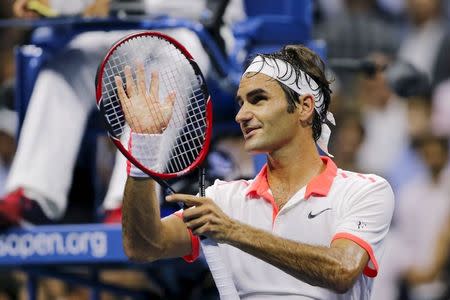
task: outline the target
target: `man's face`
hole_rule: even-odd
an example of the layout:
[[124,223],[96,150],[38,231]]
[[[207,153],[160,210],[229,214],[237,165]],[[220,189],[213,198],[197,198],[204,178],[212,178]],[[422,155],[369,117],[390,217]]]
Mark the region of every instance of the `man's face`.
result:
[[375,53],[370,56],[370,59],[377,65],[377,70],[375,74],[371,77],[363,77],[359,83],[360,84],[359,88],[361,93],[360,98],[363,102],[363,104],[373,108],[379,109],[383,109],[385,107],[392,95],[392,92],[387,82],[386,75],[384,70],[389,62],[388,57],[380,53]]
[[257,74],[249,73],[244,76],[240,83],[236,99],[241,107],[235,118],[240,125],[245,141],[245,150],[252,152],[260,152],[271,153],[290,143],[294,139],[298,136],[298,131],[300,127],[297,113],[287,113],[288,105],[285,93],[277,81],[263,74]]
[[444,169],[448,162],[448,154],[444,148],[439,142],[435,141],[426,141],[420,148],[420,152],[424,161],[429,169],[433,176],[439,176],[440,172]]

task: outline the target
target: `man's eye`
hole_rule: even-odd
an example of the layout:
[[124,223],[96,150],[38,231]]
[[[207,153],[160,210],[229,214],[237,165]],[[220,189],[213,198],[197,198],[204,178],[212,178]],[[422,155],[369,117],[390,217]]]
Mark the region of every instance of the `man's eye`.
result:
[[267,98],[267,97],[263,95],[259,95],[259,96],[252,97],[249,102],[253,104],[255,104],[263,100],[266,100]]

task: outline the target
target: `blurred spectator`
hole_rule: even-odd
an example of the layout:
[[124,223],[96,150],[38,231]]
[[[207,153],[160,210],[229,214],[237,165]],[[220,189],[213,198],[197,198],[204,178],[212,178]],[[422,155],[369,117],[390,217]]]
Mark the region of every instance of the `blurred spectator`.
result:
[[[374,52],[381,52],[390,55],[394,54],[398,46],[398,33],[396,28],[382,20],[379,16],[375,14],[375,0],[343,0],[344,10],[339,14],[320,25],[314,33],[314,38],[323,39],[327,42],[327,54],[329,59],[338,58],[363,58]],[[354,84],[354,77],[351,73],[335,70],[337,75],[341,81],[343,91],[347,97],[352,95]]]
[[[0,85],[0,108],[6,108],[12,110],[14,110],[14,102],[15,84],[14,80],[10,79],[5,79]],[[12,48],[11,46],[11,50],[12,52]],[[1,59],[0,62],[1,64]]]
[[358,112],[350,111],[346,111],[339,115],[338,121],[335,131],[335,135],[332,140],[331,151],[333,154],[335,163],[340,166],[340,168],[357,172],[361,171],[357,161],[357,154],[359,149],[365,138],[365,131],[360,117]]
[[384,22],[376,15],[374,10],[376,1],[372,0],[363,1],[355,0],[343,0],[344,10],[338,15],[318,27],[315,33],[315,38],[323,38],[327,43],[327,54],[329,58],[363,58],[374,52],[381,52],[393,55],[398,45],[396,30]]
[[399,17],[403,15],[405,11],[405,0],[377,0],[379,7],[380,5],[381,10],[386,12],[392,16]]
[[432,260],[427,268],[419,268],[413,267],[409,269],[405,276],[407,284],[410,286],[415,286],[428,283],[436,280],[440,277],[443,282],[446,283],[444,292],[436,300],[446,300],[450,299],[450,216],[447,217],[447,225],[443,227],[436,242],[435,251],[431,254]]
[[378,70],[372,77],[364,76],[360,78],[357,89],[357,99],[361,105],[361,109],[362,121],[365,132],[365,138],[357,154],[357,163],[363,172],[374,172],[385,176],[390,167],[408,143],[407,125],[408,123],[407,106],[404,100],[395,95],[387,84],[384,70],[389,62],[389,58],[385,55],[379,53],[372,55],[372,59],[376,62]]
[[420,70],[426,73],[430,77],[432,88],[450,76],[450,35],[447,22],[445,18],[444,0],[407,0],[407,10],[410,23],[409,31],[401,45],[398,55],[401,58],[411,63]]
[[[14,46],[22,42],[29,31],[28,29],[19,28],[13,27],[0,27],[0,35],[2,42],[0,45],[0,63],[2,67],[0,70],[0,84],[3,85],[7,81],[14,77],[14,52],[13,50]],[[11,18],[13,15],[10,1],[0,1],[0,20],[2,19]]]
[[343,4],[343,0],[314,0],[313,2],[315,11],[314,20],[315,24],[319,24],[329,19],[334,18],[340,14],[343,10],[344,9]]
[[408,131],[409,139],[413,141],[420,138],[431,131],[430,121],[431,113],[431,107],[430,103],[429,96],[418,96],[405,99],[407,104],[408,112]]
[[426,168],[417,151],[418,142],[422,136],[430,131],[430,102],[427,97],[421,97],[413,97],[409,99],[405,99],[407,106],[407,131],[408,139],[407,146],[400,151],[388,170],[386,175],[396,195],[405,183],[407,183],[415,177],[426,172]]
[[[450,138],[450,79],[447,80],[439,84],[436,88],[434,92],[432,100],[431,123],[432,131],[439,135],[444,135]],[[450,53],[447,54],[450,56]]]
[[[450,187],[450,172],[448,139],[428,134],[418,140],[417,151],[426,168],[426,174],[420,174],[403,186],[397,198],[397,207],[394,217],[394,227],[390,232],[385,255],[380,267],[380,272],[374,284],[373,295],[374,300],[380,299],[387,300],[398,298],[398,283],[408,277],[409,271],[428,270],[434,262],[434,255],[442,230],[446,226],[450,212],[450,203],[449,199]],[[443,284],[438,280],[432,284],[415,286],[410,289],[411,299],[436,299],[443,291]]]
[[14,156],[15,150],[15,139],[17,127],[17,115],[14,111],[4,108],[0,108],[0,196],[5,195],[5,184],[8,173]]

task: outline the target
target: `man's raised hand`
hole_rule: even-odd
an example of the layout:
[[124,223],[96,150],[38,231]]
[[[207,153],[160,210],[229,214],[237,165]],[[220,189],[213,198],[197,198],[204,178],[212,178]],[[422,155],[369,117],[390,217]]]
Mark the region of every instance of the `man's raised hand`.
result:
[[148,90],[146,88],[144,66],[142,63],[137,63],[136,74],[136,83],[133,79],[131,67],[127,65],[124,70],[126,81],[126,91],[124,90],[122,80],[120,76],[115,76],[116,87],[120,102],[125,115],[125,118],[133,132],[144,134],[160,134],[167,128],[173,113],[173,108],[175,101],[175,93],[169,93],[163,104],[159,99],[159,76],[157,72],[152,72],[151,77],[151,84]]

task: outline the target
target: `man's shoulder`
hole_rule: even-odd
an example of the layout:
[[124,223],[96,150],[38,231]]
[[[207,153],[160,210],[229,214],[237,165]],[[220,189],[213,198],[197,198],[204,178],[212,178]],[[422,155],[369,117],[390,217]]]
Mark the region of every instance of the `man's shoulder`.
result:
[[385,190],[391,193],[392,189],[388,181],[383,177],[376,174],[368,173],[361,173],[342,169],[338,169],[335,180],[335,184],[340,187],[350,192],[355,193],[363,193],[378,190]]
[[364,211],[368,209],[374,209],[381,208],[387,215],[391,215],[394,208],[394,193],[388,181],[384,178],[375,174],[371,174],[354,172],[338,169],[335,181],[336,185],[336,191],[341,195],[339,203],[345,208],[348,209],[352,208],[358,210]]
[[337,179],[342,181],[343,182],[357,182],[362,184],[377,183],[388,183],[386,179],[379,175],[371,173],[364,173],[347,170],[342,169],[338,168],[336,176]]

